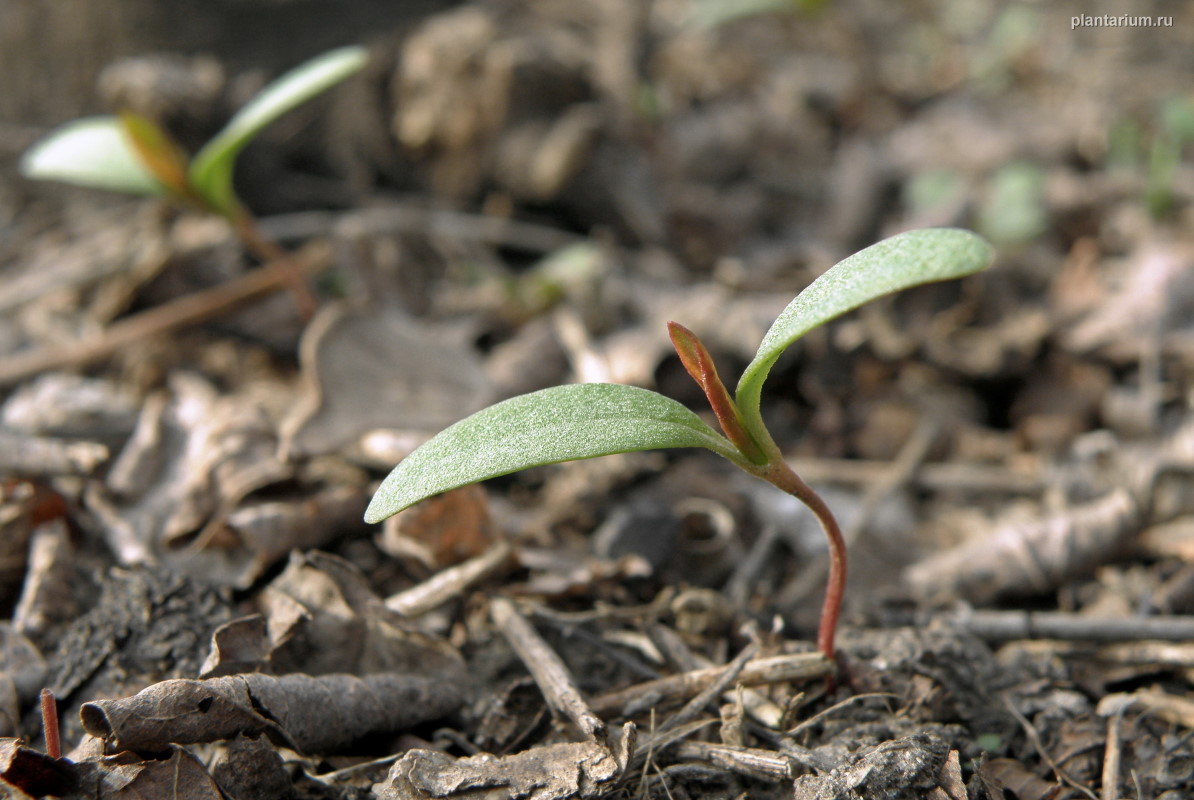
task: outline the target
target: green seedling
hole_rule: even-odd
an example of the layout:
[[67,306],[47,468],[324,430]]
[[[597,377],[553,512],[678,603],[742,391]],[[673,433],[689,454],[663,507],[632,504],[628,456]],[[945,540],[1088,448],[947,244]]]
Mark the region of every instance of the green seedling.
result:
[[266,261],[282,260],[285,255],[276,245],[260,236],[249,212],[237,198],[233,186],[234,165],[242,149],[274,120],[359,71],[367,61],[367,50],[353,46],[329,51],[276,79],[238,111],[225,127],[191,158],[158,123],[134,113],[84,118],[64,125],[33,146],[22,159],[20,169],[26,178],[59,181],[87,187],[176,200],[227,218],[248,248]]
[[191,160],[166,132],[151,120],[132,113],[84,118],[67,124],[34,145],[21,160],[21,172],[27,178],[60,181],[93,188],[185,200],[233,220],[244,212],[232,188],[234,162],[245,146],[271,122],[363,68],[368,54],[361,47],[346,47],[323,54],[275,80],[243,107]]
[[986,268],[994,255],[990,245],[975,234],[959,229],[928,229],[904,233],[880,242],[838,263],[813,282],[787,306],[770,328],[731,396],[719,377],[709,353],[694,333],[674,322],[668,323],[670,337],[683,365],[705,393],[720,426],[720,434],[684,405],[652,391],[627,385],[595,383],[558,386],[505,400],[450,426],[408,455],[383,481],[366,511],[365,520],[374,524],[428,497],[465,485],[539,465],[649,449],[704,447],[801,500],[816,515],[829,541],[830,569],[817,640],[819,649],[831,658],[846,579],[846,547],[839,525],[826,503],[787,464],[760,416],[762,384],[780,356],[805,333],[873,299],[920,284],[965,276]]
[[1106,165],[1112,168],[1141,172],[1144,179],[1144,202],[1150,214],[1160,220],[1173,211],[1175,198],[1175,185],[1184,160],[1188,160],[1190,148],[1194,141],[1194,98],[1183,96],[1169,97],[1158,106],[1152,126],[1143,126],[1133,119],[1121,119],[1111,126],[1107,136]]

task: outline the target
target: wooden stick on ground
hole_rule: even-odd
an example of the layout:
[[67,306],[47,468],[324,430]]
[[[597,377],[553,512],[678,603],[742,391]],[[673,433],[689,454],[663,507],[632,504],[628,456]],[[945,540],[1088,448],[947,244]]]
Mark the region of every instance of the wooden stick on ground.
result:
[[[285,286],[294,273],[272,268],[260,267],[239,277],[212,288],[185,296],[130,316],[111,325],[99,337],[66,345],[18,353],[0,360],[0,387],[14,384],[43,372],[68,367],[80,367],[102,359],[135,342],[192,325],[227,312],[243,303],[265,295]],[[307,275],[325,267],[330,263],[330,250],[325,246],[313,246],[288,259],[298,274]]]
[[1119,785],[1119,778],[1122,760],[1121,729],[1125,707],[1120,708],[1107,719],[1107,736],[1104,754],[1100,800],[1120,800]]
[[[593,698],[591,704],[594,711],[602,716],[632,716],[652,706],[692,697],[724,674],[725,666],[701,669],[638,684]],[[747,663],[738,675],[737,682],[745,686],[822,678],[830,674],[834,666],[820,653],[802,653],[757,659]]]
[[972,611],[957,615],[956,621],[969,632],[988,641],[1009,641],[1023,639],[1048,639],[1105,643],[1150,640],[1185,642],[1194,640],[1194,616],[1178,615],[1115,618],[1101,617],[1090,617],[1058,612],[1004,611]]
[[565,664],[533,627],[517,610],[511,601],[502,597],[492,599],[490,610],[491,618],[527,667],[551,708],[573,721],[585,735],[601,743],[605,742],[606,727],[604,723],[592,710],[582,696]]
[[514,548],[505,540],[496,543],[483,553],[454,566],[444,569],[426,580],[401,592],[392,595],[385,600],[385,605],[391,610],[409,617],[418,616],[442,605],[452,599],[461,595],[468,589],[494,572],[510,559]]
[[655,735],[661,734],[694,720],[725,691],[729,690],[736,681],[746,664],[752,660],[758,649],[757,644],[751,643],[730,663],[718,668],[721,674],[695,696],[682,708],[670,717],[656,729]]
[[[648,626],[648,632],[652,642],[679,668],[688,671],[701,669],[715,666],[710,660],[691,651],[677,632],[670,628],[658,623],[653,623]],[[758,722],[772,729],[778,729],[782,723],[785,711],[763,693],[754,689],[744,688],[739,696],[747,713]]]

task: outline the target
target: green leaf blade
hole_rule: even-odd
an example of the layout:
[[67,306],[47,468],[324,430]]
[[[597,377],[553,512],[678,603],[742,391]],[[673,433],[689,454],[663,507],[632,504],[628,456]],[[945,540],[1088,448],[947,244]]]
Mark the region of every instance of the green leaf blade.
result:
[[21,174],[28,179],[58,181],[80,186],[147,196],[165,196],[169,192],[142,164],[126,136],[119,119],[112,116],[99,116],[76,120],[57,129],[31,147],[24,155],[20,163]]
[[297,67],[271,83],[242,108],[222,130],[197,153],[190,166],[190,182],[211,205],[222,213],[230,215],[236,211],[236,201],[232,185],[233,165],[241,150],[268,125],[296,107],[344,80],[364,67],[369,53],[364,47],[349,46],[327,52]]
[[705,447],[733,460],[737,456],[734,447],[682,404],[649,390],[624,385],[591,383],[557,386],[509,399],[484,409],[446,429],[405,457],[382,483],[366,511],[365,520],[374,524],[421,500],[449,490],[530,467],[592,457],[652,449]]
[[843,260],[818,277],[786,307],[764,337],[755,357],[743,373],[736,391],[736,400],[751,434],[768,438],[759,413],[761,388],[771,368],[786,349],[807,332],[876,298],[917,285],[961,277],[986,269],[993,259],[994,250],[985,240],[970,231],[946,228],[910,231],[888,238]]

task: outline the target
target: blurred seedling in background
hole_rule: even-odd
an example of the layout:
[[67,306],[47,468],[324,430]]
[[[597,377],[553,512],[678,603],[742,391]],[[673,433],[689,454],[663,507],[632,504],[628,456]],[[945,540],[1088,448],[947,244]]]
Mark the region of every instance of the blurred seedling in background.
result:
[[692,25],[705,28],[712,28],[739,20],[764,14],[811,13],[822,10],[827,4],[827,0],[698,0],[693,7],[689,18]]
[[1194,141],[1194,100],[1187,97],[1171,97],[1159,105],[1151,125],[1142,125],[1130,118],[1119,119],[1108,129],[1106,162],[1108,167],[1129,172],[1144,172],[1144,202],[1153,219],[1163,219],[1174,207],[1176,185],[1181,178],[1183,161]]
[[1183,162],[1194,142],[1194,100],[1184,96],[1175,96],[1164,101],[1157,108],[1153,124],[1147,128],[1130,119],[1122,119],[1113,124],[1108,134],[1106,161],[1111,168],[1138,170],[1143,168],[1145,177],[1144,199],[1151,215],[1158,219],[1166,216],[1174,206],[1175,184],[1179,179]]
[[[234,115],[227,125],[191,158],[164,128],[151,119],[132,113],[78,119],[59,128],[30,148],[21,161],[21,172],[27,178],[62,182],[137,195],[166,198],[222,216],[229,221],[248,250],[264,262],[285,265],[286,253],[259,233],[251,214],[237,197],[233,186],[234,165],[239,154],[265,127],[293,109],[351,76],[365,65],[368,55],[364,48],[353,46],[330,51],[297,67],[268,85]],[[314,298],[296,272],[288,280],[305,315],[314,311]]]
[[974,226],[979,233],[999,247],[1016,247],[1030,243],[1047,230],[1049,221],[1045,200],[1045,173],[1039,166],[1027,161],[1011,161],[978,180],[969,179],[959,170],[947,167],[926,169],[910,176],[903,188],[903,200],[913,218],[947,219],[960,214],[974,200]]
[[787,464],[759,414],[761,391],[765,379],[780,356],[805,333],[871,300],[915,285],[961,277],[984,269],[992,261],[993,249],[985,240],[966,230],[940,228],[911,231],[886,239],[836,264],[812,283],[789,304],[770,328],[732,396],[719,378],[710,355],[695,333],[674,322],[668,323],[670,338],[685,368],[703,390],[722,430],[720,434],[685,406],[656,392],[628,385],[597,383],[558,386],[504,400],[452,425],[409,454],[383,481],[366,511],[366,521],[374,524],[420,501],[449,490],[530,467],[619,453],[666,448],[704,447],[799,499],[816,515],[828,539],[830,560],[828,583],[817,638],[818,648],[831,658],[846,579],[847,559],[843,534],[830,508]]

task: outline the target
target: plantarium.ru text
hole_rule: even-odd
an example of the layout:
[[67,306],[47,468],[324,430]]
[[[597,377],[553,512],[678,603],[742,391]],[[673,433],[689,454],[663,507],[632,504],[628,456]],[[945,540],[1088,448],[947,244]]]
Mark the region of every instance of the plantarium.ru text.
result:
[[372,524],[440,492],[530,467],[618,453],[664,448],[705,447],[804,502],[818,518],[829,540],[830,570],[816,645],[831,658],[846,578],[846,548],[838,523],[828,506],[786,463],[760,415],[761,388],[772,367],[785,350],[807,332],[875,298],[916,285],[964,276],[987,268],[994,255],[990,245],[975,234],[960,229],[926,229],[904,233],[882,241],[836,264],[801,292],[776,319],[740,379],[733,397],[719,378],[709,353],[695,334],[677,323],[668,323],[670,338],[684,366],[704,391],[723,432],[718,433],[682,404],[650,390],[625,385],[596,383],[559,386],[508,399],[483,410],[447,428],[407,456],[380,485],[365,515]]

